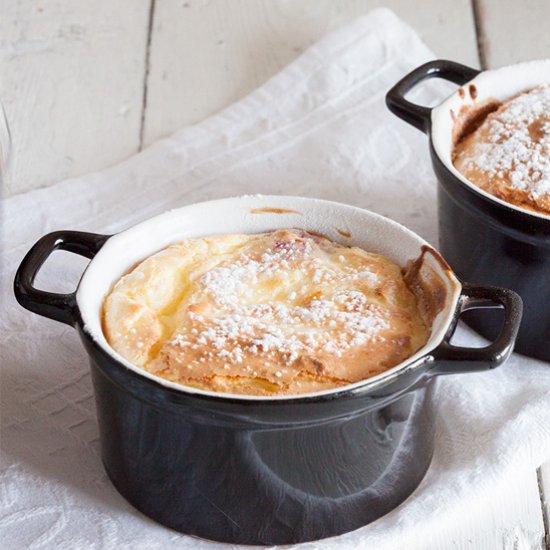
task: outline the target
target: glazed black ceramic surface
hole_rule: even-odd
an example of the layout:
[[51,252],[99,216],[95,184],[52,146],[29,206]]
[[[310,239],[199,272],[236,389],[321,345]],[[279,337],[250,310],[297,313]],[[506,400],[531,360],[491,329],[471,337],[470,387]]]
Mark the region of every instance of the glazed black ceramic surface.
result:
[[347,396],[328,402],[255,404],[237,401],[220,406],[217,400],[205,401],[186,395],[170,395],[141,378],[132,381],[95,348],[89,347],[105,468],[117,490],[141,512],[165,525],[182,532],[224,542],[251,544],[287,544],[323,538],[356,529],[382,516],[403,501],[417,486],[427,470],[433,451],[433,382],[425,380],[399,395],[376,398]]
[[[550,362],[550,217],[538,216],[495,200],[461,181],[440,158],[434,145],[437,130],[433,125],[432,109],[416,105],[406,100],[404,95],[416,85],[427,78],[440,77],[461,85],[463,92],[468,89],[468,83],[480,72],[449,61],[438,60],[421,66],[401,80],[386,96],[388,108],[402,119],[430,135],[430,150],[433,165],[438,181],[439,246],[443,255],[460,278],[482,284],[489,284],[511,288],[521,295],[524,305],[524,314],[516,345],[515,351]],[[472,327],[488,338],[495,338],[503,318],[497,311],[490,313],[469,312],[463,317]]]
[[[501,289],[464,286],[444,341],[435,349],[380,383],[370,383],[333,393],[274,400],[257,398],[253,400],[198,393],[167,387],[126,367],[88,334],[75,294],[59,295],[44,292],[33,287],[34,276],[52,251],[61,248],[92,258],[109,237],[78,232],[59,232],[43,237],[24,258],[15,279],[15,296],[26,309],[76,327],[89,355],[96,402],[104,466],[115,487],[137,509],[162,524],[182,532],[228,543],[263,544],[287,544],[319,539],[354,530],[382,516],[404,501],[419,484],[429,465],[434,445],[434,387],[435,375],[489,369],[503,362],[510,355],[521,316],[521,301],[515,293]],[[483,350],[457,347],[448,343],[460,315],[467,309],[498,307],[505,311],[500,336]]]

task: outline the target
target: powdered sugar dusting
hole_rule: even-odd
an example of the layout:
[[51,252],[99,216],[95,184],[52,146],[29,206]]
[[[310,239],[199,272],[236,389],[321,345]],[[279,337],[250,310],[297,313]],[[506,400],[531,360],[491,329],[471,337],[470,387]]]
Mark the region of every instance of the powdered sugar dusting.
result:
[[363,292],[352,287],[373,289],[378,282],[378,275],[367,268],[364,262],[356,268],[343,262],[343,256],[336,251],[312,244],[313,240],[307,237],[276,241],[267,248],[251,256],[244,253],[204,273],[198,282],[209,299],[214,312],[207,315],[190,311],[187,313],[195,328],[185,334],[176,334],[169,343],[182,348],[186,347],[208,349],[210,356],[215,355],[235,364],[241,363],[245,354],[261,354],[267,357],[278,357],[288,364],[293,362],[302,354],[309,354],[320,351],[339,357],[350,348],[372,342],[383,341],[382,331],[390,327],[388,310],[368,300]]
[[498,111],[488,116],[484,124],[487,125],[489,140],[476,144],[473,155],[464,161],[467,170],[479,170],[492,177],[509,179],[509,187],[528,193],[535,201],[544,196],[550,196],[550,85],[545,85],[519,95]]

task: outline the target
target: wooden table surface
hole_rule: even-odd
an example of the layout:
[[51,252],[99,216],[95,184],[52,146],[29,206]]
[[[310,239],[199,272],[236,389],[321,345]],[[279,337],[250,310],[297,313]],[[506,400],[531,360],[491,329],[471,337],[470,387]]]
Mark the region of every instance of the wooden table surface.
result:
[[[327,32],[378,6],[386,5],[414,27],[436,55],[483,68],[493,68],[524,60],[550,57],[550,0],[425,0],[419,3],[408,0],[117,0],[91,0],[76,2],[68,0],[2,0],[0,7],[0,95],[10,123],[13,140],[13,153],[10,180],[3,191],[5,197],[55,183],[60,180],[106,167],[126,158],[155,140],[183,126],[201,121],[259,86]],[[550,461],[524,479],[510,480],[510,493],[475,523],[464,524],[458,517],[454,530],[434,539],[433,548],[448,549],[550,548]]]

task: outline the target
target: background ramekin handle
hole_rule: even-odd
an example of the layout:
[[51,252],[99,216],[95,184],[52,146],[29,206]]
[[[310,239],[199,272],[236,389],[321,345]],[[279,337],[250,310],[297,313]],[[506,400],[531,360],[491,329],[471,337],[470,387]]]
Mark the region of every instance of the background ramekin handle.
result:
[[64,250],[92,259],[110,236],[74,231],[57,231],[44,236],[33,246],[24,258],[17,271],[14,282],[14,290],[17,301],[26,309],[38,314],[73,326],[75,322],[76,301],[75,293],[65,294],[54,293],[40,290],[33,286],[34,280],[40,269],[52,252],[59,249]]
[[386,104],[392,113],[425,133],[429,131],[431,124],[431,108],[415,104],[405,99],[406,94],[418,84],[427,79],[438,77],[462,85],[468,82],[478,75],[480,71],[452,61],[444,60],[436,60],[427,63],[415,69],[398,82],[386,95]]
[[429,373],[434,375],[481,371],[491,369],[498,366],[508,359],[513,349],[521,321],[523,308],[520,296],[511,290],[495,287],[464,284],[457,311],[457,319],[463,312],[473,309],[498,308],[504,309],[504,319],[500,333],[496,339],[490,345],[480,348],[475,348],[456,346],[450,343],[456,324],[451,327],[444,340],[432,353],[434,361],[433,367],[430,368]]

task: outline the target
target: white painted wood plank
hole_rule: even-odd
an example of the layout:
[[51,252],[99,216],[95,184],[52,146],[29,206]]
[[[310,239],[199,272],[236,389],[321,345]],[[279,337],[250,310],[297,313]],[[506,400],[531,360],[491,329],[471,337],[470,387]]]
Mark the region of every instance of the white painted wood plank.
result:
[[545,537],[546,547],[550,550],[550,459],[540,467],[538,474],[539,489],[540,493],[542,510],[543,519],[545,530]]
[[532,59],[550,58],[550,0],[526,0],[519,2],[515,0],[474,0],[478,21],[480,47],[487,68],[494,68]]
[[13,141],[13,156],[9,181],[4,192],[8,195],[50,184],[58,180],[108,166],[136,152],[139,145],[146,46],[150,0],[99,0],[80,2],[68,0],[50,0],[46,2],[31,0],[3,0],[0,9],[0,93],[10,124]]
[[534,472],[510,480],[510,484],[502,494],[495,494],[483,509],[483,512],[472,518],[466,509],[463,513],[458,513],[453,524],[437,532],[425,534],[424,538],[413,545],[407,546],[409,550],[545,550],[544,527],[542,519],[539,493],[536,473]]
[[398,0],[157,0],[154,14],[144,138],[146,144],[185,125],[194,123],[230,104],[260,85],[294,59],[306,48],[331,30],[381,5],[389,7],[416,29],[436,54],[477,66],[478,60],[473,14],[469,0],[429,0],[422,3]]

